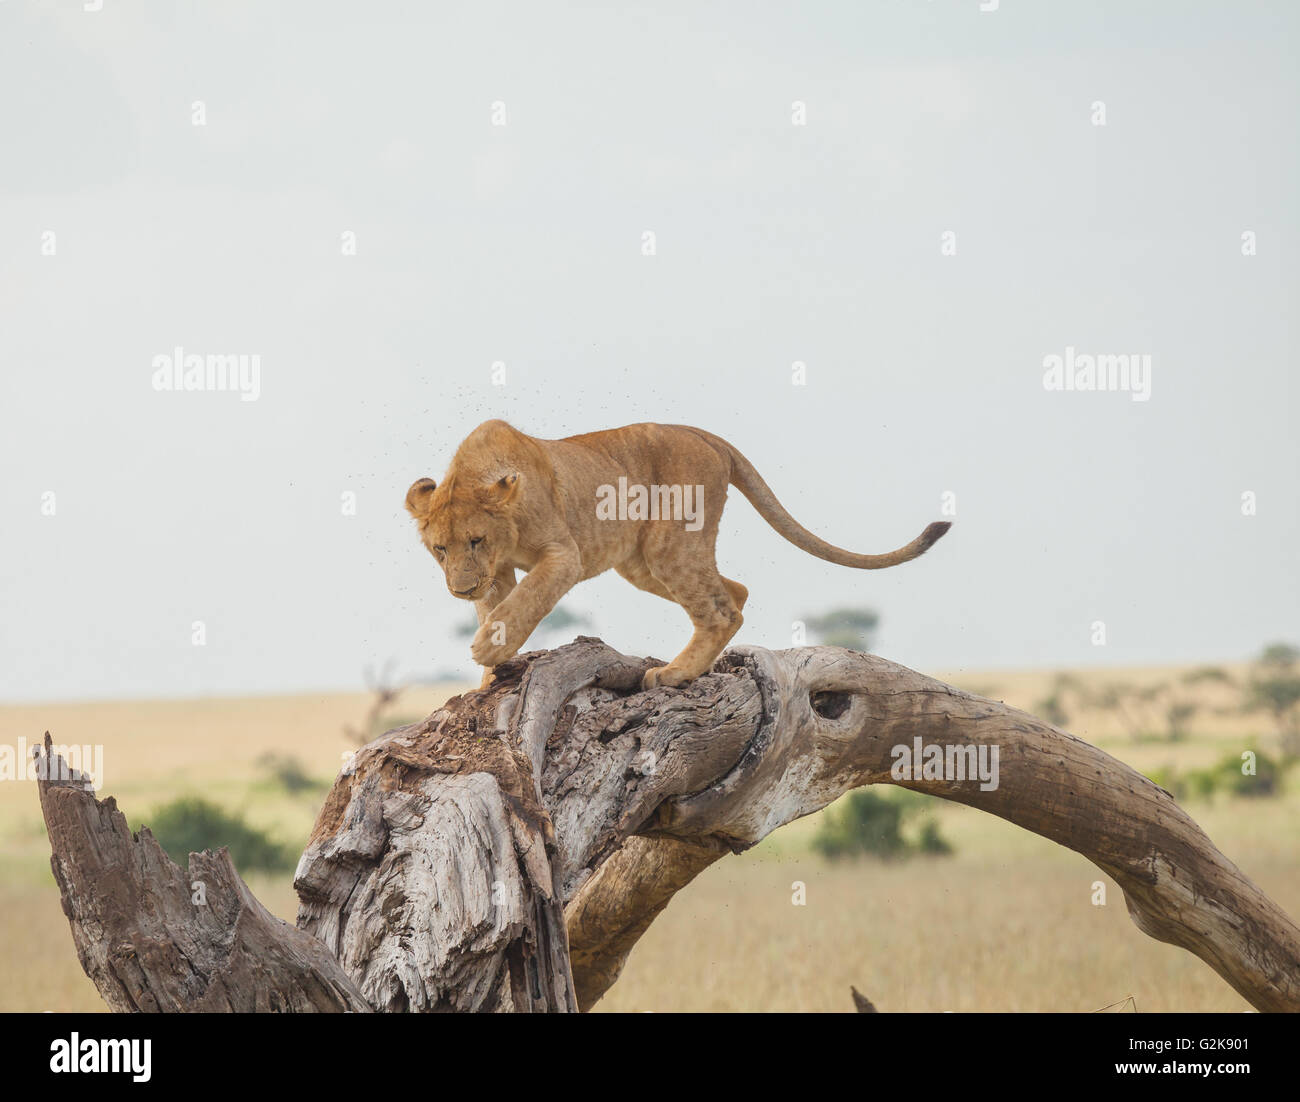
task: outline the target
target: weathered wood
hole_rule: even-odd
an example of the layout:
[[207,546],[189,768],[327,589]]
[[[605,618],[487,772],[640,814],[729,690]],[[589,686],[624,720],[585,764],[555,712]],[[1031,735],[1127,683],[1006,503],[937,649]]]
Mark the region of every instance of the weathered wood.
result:
[[43,756],[37,751],[38,792],[52,848],[51,863],[82,966],[112,1010],[125,1012],[246,1011],[368,1011],[370,1006],[336,960],[320,942],[267,912],[237,875],[226,851],[190,855],[188,873],[174,864],[145,827],[134,837],[113,799],[95,800],[88,778],[72,770],[53,751],[47,731]]
[[[1086,855],[1117,880],[1140,930],[1198,954],[1259,1009],[1300,1009],[1300,929],[1221,854],[1166,792],[1106,753],[1023,712],[977,697],[876,657],[826,646],[777,652],[741,647],[727,653],[715,672],[684,688],[632,691],[641,663],[622,657],[594,639],[533,657],[526,676],[491,691],[499,695],[494,735],[541,767],[541,800],[555,828],[547,848],[556,890],[567,909],[569,947],[578,1005],[585,1010],[615,981],[634,943],[675,893],[724,851],[747,849],[783,823],[816,811],[859,784],[894,783],[987,810]],[[895,746],[977,745],[999,750],[999,787],[984,792],[977,780],[915,779],[899,782],[891,775]],[[302,865],[326,881],[337,875],[309,849]],[[453,722],[459,704],[444,709],[439,722]],[[538,730],[551,732],[542,757]]]
[[320,939],[339,960],[377,1010],[576,1011],[565,924],[548,851],[551,824],[538,798],[531,765],[518,742],[506,741],[494,727],[500,701],[512,700],[525,664],[514,663],[489,691],[456,698],[422,723],[392,731],[357,752],[346,765],[327,799],[294,880],[300,897],[298,927]]
[[[587,1010],[615,982],[634,944],[675,893],[718,857],[750,847],[785,822],[818,810],[859,784],[894,783],[981,808],[1080,852],[1114,877],[1140,930],[1195,952],[1260,1010],[1300,1010],[1300,929],[1219,852],[1166,792],[1105,753],[1025,713],[973,696],[879,658],[827,646],[773,652],[744,646],[725,654],[713,672],[685,687],[639,691],[641,674],[656,661],[626,658],[593,638],[554,651],[522,656],[502,666],[489,689],[455,698],[424,722],[390,732],[355,753],[330,792],[297,871],[299,935],[334,957],[367,1004],[379,1010]],[[979,780],[891,776],[896,746],[953,749],[978,745],[999,754],[998,785],[981,787]],[[77,830],[50,831],[57,858],[90,845],[102,827],[84,817]],[[91,924],[73,922],[80,953],[102,992],[108,984]],[[66,898],[96,892],[71,864],[60,884]]]

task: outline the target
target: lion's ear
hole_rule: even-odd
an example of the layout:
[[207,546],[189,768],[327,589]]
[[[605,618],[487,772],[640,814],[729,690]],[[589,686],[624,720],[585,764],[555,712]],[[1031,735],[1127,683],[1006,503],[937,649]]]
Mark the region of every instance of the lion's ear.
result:
[[412,516],[418,517],[425,511],[429,497],[436,488],[436,483],[432,479],[425,477],[414,482],[408,491],[405,501],[405,507]]
[[482,490],[483,501],[490,505],[498,506],[507,504],[517,496],[520,483],[520,477],[518,473],[512,472],[505,475]]

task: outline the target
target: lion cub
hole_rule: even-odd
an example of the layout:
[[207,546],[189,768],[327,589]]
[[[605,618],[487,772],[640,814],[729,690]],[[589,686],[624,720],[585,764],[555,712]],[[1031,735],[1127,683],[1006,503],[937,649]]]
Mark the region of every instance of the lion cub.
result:
[[484,687],[491,680],[491,669],[515,655],[544,617],[573,585],[612,568],[635,586],[682,606],[695,629],[685,649],[668,665],[647,671],[642,686],[680,686],[706,673],[741,626],[747,588],[717,572],[714,546],[728,485],[735,485],[776,532],[804,551],[829,562],[862,569],[887,568],[918,557],[951,527],[947,522],[931,523],[912,543],[883,555],[854,554],[825,542],[796,523],[746,458],[720,437],[694,427],[646,423],[554,440],[535,439],[496,419],[477,427],[458,448],[442,484],[421,477],[408,490],[405,507],[417,521],[422,541],[442,567],[451,594],[474,602],[480,626],[470,645],[473,659],[485,668]]

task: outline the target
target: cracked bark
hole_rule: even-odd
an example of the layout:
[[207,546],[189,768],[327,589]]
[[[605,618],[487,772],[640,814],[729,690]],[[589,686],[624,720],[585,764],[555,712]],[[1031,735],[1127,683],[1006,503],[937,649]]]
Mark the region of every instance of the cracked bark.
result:
[[[99,804],[83,785],[40,784],[59,883],[83,964],[113,1009],[317,1009],[555,1011],[588,1010],[616,980],[633,946],[671,897],[708,865],[863,784],[893,783],[980,808],[1082,853],[1115,879],[1140,930],[1197,954],[1259,1010],[1300,1010],[1300,928],[1218,851],[1167,792],[1093,746],[1016,709],[965,693],[875,656],[823,646],[778,652],[742,646],[725,653],[712,673],[683,688],[639,691],[640,675],[656,661],[626,658],[593,638],[525,656],[503,665],[490,689],[454,698],[423,722],[389,732],[353,755],[331,789],[294,878],[300,901],[296,930],[265,915],[222,854],[191,856],[217,888],[214,908],[198,915],[178,874],[145,831],[127,843],[111,800]],[[981,745],[998,749],[1000,785],[986,792],[976,780],[894,780],[892,749],[919,740],[923,747]],[[86,856],[106,846],[113,839],[112,875]],[[146,915],[155,898],[169,900],[165,923]],[[110,893],[122,921],[101,931]],[[245,965],[254,957],[273,962],[259,972]]]

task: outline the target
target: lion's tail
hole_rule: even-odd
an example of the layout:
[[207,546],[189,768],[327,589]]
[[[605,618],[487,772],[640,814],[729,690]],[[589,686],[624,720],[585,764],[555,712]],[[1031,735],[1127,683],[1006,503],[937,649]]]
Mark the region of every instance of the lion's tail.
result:
[[905,546],[884,554],[872,555],[854,553],[826,542],[807,530],[792,517],[746,457],[736,448],[718,436],[699,429],[692,429],[731,460],[730,483],[740,490],[766,522],[784,538],[802,550],[821,559],[843,566],[862,569],[883,569],[907,562],[920,556],[936,542],[951,526],[950,522],[936,522],[929,524],[919,536]]

